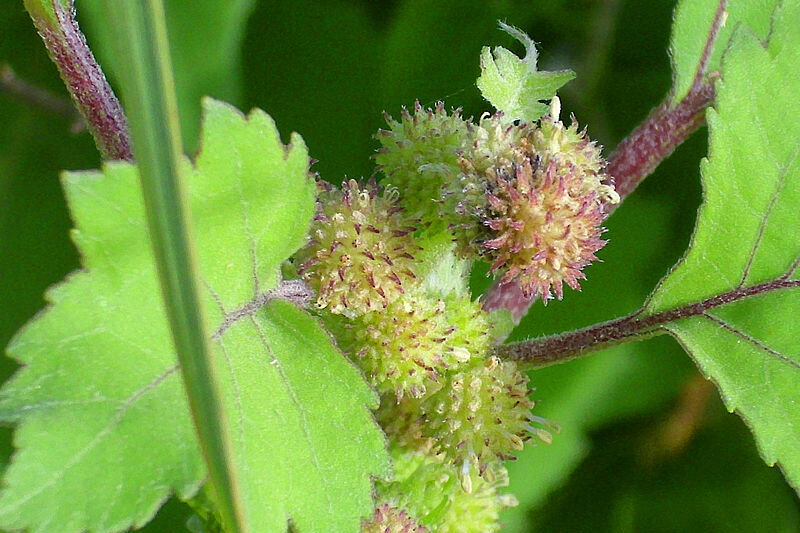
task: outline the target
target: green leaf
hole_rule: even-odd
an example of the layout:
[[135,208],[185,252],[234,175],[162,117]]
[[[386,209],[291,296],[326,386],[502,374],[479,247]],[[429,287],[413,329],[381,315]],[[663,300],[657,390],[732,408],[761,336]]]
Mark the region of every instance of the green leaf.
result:
[[[688,92],[692,84],[705,48],[711,26],[721,0],[682,0],[676,8],[670,46],[670,54],[673,66],[673,101],[680,101]],[[716,43],[710,57],[707,70],[711,72],[719,70],[724,52],[735,29],[741,25],[746,26],[763,40],[767,38],[771,17],[778,0],[730,0],[726,9],[727,13],[725,23],[717,35]]]
[[481,74],[477,81],[477,85],[485,99],[497,109],[503,112],[506,120],[512,121],[518,119],[534,122],[549,111],[549,106],[541,101],[551,99],[559,88],[576,76],[572,70],[549,72],[537,70],[538,53],[533,42],[525,33],[518,29],[501,22],[499,27],[524,44],[526,56],[521,59],[503,47],[483,48],[480,55]]
[[799,0],[788,0],[776,12],[768,46],[763,44],[757,36],[744,29],[735,33],[723,64],[722,81],[718,84],[717,105],[707,114],[710,131],[710,157],[702,165],[705,196],[690,250],[656,291],[646,308],[649,313],[680,311],[684,318],[667,325],[667,329],[686,347],[706,375],[718,384],[727,407],[738,412],[752,429],[767,464],[779,463],[794,488],[800,488],[800,412],[797,408],[797,394],[800,389],[800,332],[796,318],[800,313],[800,282],[797,275],[800,262],[800,210],[800,123],[790,118],[800,115],[797,97],[800,81],[796,66],[800,63]]
[[[344,359],[315,320],[292,304],[265,296],[279,282],[279,264],[303,243],[314,205],[314,182],[308,178],[308,158],[303,140],[294,134],[288,147],[282,145],[272,119],[256,110],[246,119],[227,105],[206,99],[202,154],[185,169],[210,332],[215,332],[212,347],[232,433],[245,510],[253,531],[282,531],[290,518],[300,532],[357,531],[360,517],[372,511],[370,475],[384,475],[388,464],[382,435],[367,409],[377,401],[355,368]],[[52,305],[18,334],[8,352],[26,366],[0,391],[0,418],[18,423],[15,439],[17,449],[0,494],[0,527],[52,532],[117,531],[146,523],[171,492],[186,500],[197,491],[205,475],[161,302],[135,166],[119,163],[106,165],[104,172],[70,173],[64,179],[76,227],[73,235],[86,267],[47,294]]]
[[228,411],[234,422],[234,444],[240,469],[248,473],[243,481],[245,505],[254,531],[282,531],[290,517],[298,532],[334,532],[351,533],[358,530],[361,517],[367,516],[372,510],[370,475],[385,476],[388,464],[383,434],[379,431],[365,405],[376,407],[376,400],[356,370],[331,345],[330,337],[317,322],[288,302],[276,300],[261,313],[228,330],[220,343],[220,354],[235,368],[229,375],[227,386],[232,393],[228,398]]

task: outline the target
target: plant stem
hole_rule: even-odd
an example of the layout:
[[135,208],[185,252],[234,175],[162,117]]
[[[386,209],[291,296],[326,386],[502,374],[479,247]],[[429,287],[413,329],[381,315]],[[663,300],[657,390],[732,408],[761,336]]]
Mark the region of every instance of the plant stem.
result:
[[722,294],[688,305],[649,315],[642,310],[628,316],[575,331],[497,346],[494,350],[500,358],[520,362],[524,368],[538,368],[571,360],[593,352],[627,342],[665,333],[664,325],[674,321],[704,314],[713,308],[760,294],[776,290],[800,287],[800,280],[792,280],[785,277],[776,280],[748,287],[737,288]]
[[[705,124],[705,109],[713,103],[715,74],[707,74],[708,64],[720,29],[724,21],[727,0],[720,0],[702,53],[691,89],[676,105],[673,100],[673,95],[669,94],[659,106],[652,110],[648,117],[619,144],[609,159],[606,171],[615,180],[615,187],[620,199],[619,204],[605,204],[605,217],[610,216],[621,202],[664,160],[693,133]],[[512,315],[514,322],[518,323],[524,317],[535,298],[526,297],[516,282],[504,283],[497,281],[484,294],[484,310],[507,309]]]
[[[714,87],[712,82],[703,82],[693,88],[676,106],[669,97],[660,105],[651,111],[647,118],[620,143],[608,161],[607,173],[614,178],[615,189],[623,201],[664,160],[693,133],[705,124],[705,109],[714,101]],[[616,209],[619,204],[606,204],[606,218]]]
[[44,110],[71,120],[85,129],[82,117],[71,101],[42,88],[36,86],[18,77],[9,64],[2,64],[0,68],[0,92],[6,92]]
[[124,70],[123,96],[130,115],[131,130],[138,164],[149,227],[168,318],[197,435],[208,469],[211,486],[224,529],[228,533],[247,531],[237,483],[237,474],[230,433],[211,356],[198,287],[186,194],[181,179],[183,159],[177,107],[162,0],[125,1],[107,0],[107,12],[115,14],[121,46],[125,47],[128,64]]
[[24,0],[25,5],[51,57],[94,138],[97,147],[104,159],[119,160],[133,160],[126,117],[120,104],[93,55],[76,21],[72,0]]

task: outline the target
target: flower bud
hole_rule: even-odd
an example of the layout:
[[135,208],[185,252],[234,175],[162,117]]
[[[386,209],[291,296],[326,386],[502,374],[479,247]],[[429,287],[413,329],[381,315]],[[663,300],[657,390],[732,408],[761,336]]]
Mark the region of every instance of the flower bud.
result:
[[540,296],[545,302],[553,296],[562,298],[564,284],[579,290],[579,280],[585,278],[582,269],[596,259],[595,253],[606,244],[601,238],[604,202],[618,202],[618,197],[603,169],[605,164],[598,148],[574,122],[568,129],[557,118],[558,98],[553,100],[553,116],[542,117],[541,126],[505,125],[494,116],[482,120],[474,148],[463,155],[461,181],[475,183],[474,188],[483,191],[483,196],[462,200],[461,212],[468,222],[463,223],[471,248],[491,263],[490,272],[501,273],[503,282],[518,282],[525,297]]
[[515,363],[508,361],[504,362],[495,357],[490,357],[481,364],[450,375],[448,383],[435,393],[422,400],[420,407],[426,419],[421,428],[422,435],[433,440],[432,452],[438,454],[457,468],[465,490],[475,484],[474,474],[484,476],[503,461],[512,458],[514,453],[522,449],[524,442],[537,435],[538,429],[531,424],[543,419],[532,417],[530,410],[534,404],[528,398],[527,377],[517,370]]
[[379,131],[376,137],[381,144],[375,157],[378,168],[386,177],[386,181],[400,190],[402,195],[401,201],[411,216],[421,219],[424,229],[436,223],[441,190],[444,183],[454,178],[458,173],[458,154],[469,137],[471,126],[470,122],[461,118],[458,108],[448,115],[442,102],[437,103],[433,109],[425,109],[416,101],[412,115],[404,108],[399,122],[385,115],[389,129]]
[[500,530],[499,512],[517,504],[513,495],[501,493],[501,489],[508,485],[508,474],[502,466],[494,467],[492,481],[476,477],[471,492],[464,491],[457,472],[438,458],[418,453],[405,451],[394,447],[392,451],[395,475],[391,482],[379,482],[376,487],[380,499],[392,501],[405,508],[416,517],[420,523],[439,533],[492,533]]
[[466,365],[475,358],[483,358],[489,342],[488,323],[479,303],[470,301],[469,297],[441,299],[428,297],[421,291],[410,291],[396,299],[382,312],[370,312],[359,317],[341,331],[339,346],[362,368],[378,392],[393,392],[399,402],[406,395],[417,398],[440,387],[445,372]]
[[341,189],[327,188],[319,193],[317,212],[310,229],[311,241],[294,256],[298,266],[298,274],[318,292],[317,307],[352,318],[377,310],[382,310],[404,293],[406,288],[416,282],[413,270],[416,263],[412,254],[418,250],[411,237],[415,228],[408,225],[397,202],[397,197],[392,189],[380,196],[377,185],[371,183],[362,188],[354,179],[343,182]]
[[382,312],[370,312],[356,319],[349,329],[340,345],[363,370],[368,378],[379,392],[392,392],[399,401],[403,396],[421,397],[427,390],[437,388],[442,372],[458,362],[446,343],[454,329],[446,323],[444,301],[437,299],[429,299],[420,294],[406,294],[393,302]]

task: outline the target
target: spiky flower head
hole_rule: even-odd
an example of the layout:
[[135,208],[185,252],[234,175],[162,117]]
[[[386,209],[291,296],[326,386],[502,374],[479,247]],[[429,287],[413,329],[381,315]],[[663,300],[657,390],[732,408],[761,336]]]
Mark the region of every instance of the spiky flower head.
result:
[[367,313],[355,320],[339,344],[364,371],[367,377],[379,392],[392,392],[398,400],[405,396],[420,397],[428,390],[438,387],[441,374],[445,369],[458,363],[459,353],[455,353],[445,345],[454,329],[446,323],[444,300],[427,298],[421,293],[411,294],[407,293],[393,302],[382,312]]
[[489,205],[487,197],[490,184],[486,178],[487,171],[496,168],[505,168],[525,160],[528,155],[528,138],[535,129],[528,123],[517,124],[504,122],[502,112],[491,115],[485,114],[473,129],[471,142],[459,153],[459,173],[444,185],[442,194],[443,199],[440,205],[440,218],[449,221],[453,228],[462,256],[481,251],[477,243],[487,233],[483,223],[489,213]]
[[499,492],[498,487],[508,486],[508,474],[504,468],[498,468],[491,483],[482,478],[476,478],[470,493],[463,490],[455,491],[448,511],[442,518],[437,531],[444,533],[493,533],[501,530],[500,512],[505,509],[517,506],[519,501],[511,494]]
[[324,185],[318,197],[317,212],[310,229],[311,241],[296,254],[299,275],[318,293],[317,307],[352,318],[372,311],[384,309],[416,281],[414,273],[415,260],[412,254],[418,250],[411,236],[415,228],[409,225],[398,204],[396,194],[391,188],[381,195],[374,181],[362,187],[354,180],[346,180],[339,189]]
[[338,344],[362,369],[379,392],[393,392],[398,401],[405,396],[420,397],[439,388],[445,371],[463,366],[475,358],[482,358],[489,344],[488,321],[478,302],[472,302],[468,297],[443,299],[429,297],[422,291],[409,291],[390,304],[383,312],[371,312],[359,317],[342,330]]
[[412,114],[404,107],[399,121],[385,114],[389,129],[379,131],[375,138],[382,144],[375,157],[378,168],[386,177],[388,183],[398,187],[402,192],[402,202],[411,216],[423,219],[426,225],[434,222],[438,208],[437,203],[440,197],[442,185],[457,175],[459,152],[470,136],[471,124],[462,118],[459,108],[448,114],[442,102],[438,102],[433,109],[425,109],[416,101]]
[[527,377],[517,370],[515,363],[492,356],[479,365],[451,375],[448,384],[434,394],[422,401],[421,408],[427,420],[422,427],[422,435],[434,439],[433,452],[441,454],[445,461],[457,467],[464,488],[468,493],[473,485],[472,474],[491,477],[495,466],[523,448],[523,443],[534,436],[546,441],[550,440],[550,433],[531,424],[545,420],[531,415],[530,411],[534,404],[528,399]]
[[575,117],[571,115],[571,123],[569,127],[559,120],[560,108],[560,101],[556,96],[552,101],[550,113],[542,117],[539,125],[531,139],[534,150],[539,153],[545,164],[551,159],[557,159],[564,172],[570,165],[576,167],[585,174],[585,188],[599,191],[613,203],[618,200],[609,176],[603,173],[606,163],[602,156],[601,149],[595,142],[588,138],[586,128],[579,131]]
[[388,503],[382,503],[376,507],[375,511],[371,519],[362,523],[361,533],[427,533],[429,529],[418,524],[406,511]]
[[475,128],[471,144],[460,154],[459,165],[464,173],[483,173],[490,168],[505,167],[521,162],[529,156],[528,144],[530,138],[536,130],[536,124],[523,122],[517,123],[505,121],[502,111],[494,114],[485,114],[481,119],[479,126]]
[[500,465],[495,470],[496,474],[491,482],[477,477],[471,492],[465,492],[455,469],[436,457],[392,448],[395,476],[391,482],[378,482],[376,488],[380,498],[395,502],[408,510],[422,523],[438,533],[492,533],[500,530],[499,511],[516,505],[516,499],[510,494],[500,493],[509,484],[506,470]]
[[[485,182],[485,204],[472,211],[480,220],[481,230],[471,243],[491,264],[491,272],[501,273],[503,282],[517,281],[526,297],[540,296],[545,302],[554,294],[562,298],[564,284],[579,290],[579,280],[585,278],[582,269],[597,258],[594,254],[606,244],[601,238],[604,204],[618,201],[618,196],[603,169],[605,164],[598,148],[574,123],[566,128],[557,118],[559,102],[555,98],[552,115],[542,118],[540,127],[521,130],[519,126],[507,126],[514,135],[505,137],[513,141],[510,146],[489,157],[473,153],[461,163],[466,179]],[[486,131],[502,127],[485,124]]]

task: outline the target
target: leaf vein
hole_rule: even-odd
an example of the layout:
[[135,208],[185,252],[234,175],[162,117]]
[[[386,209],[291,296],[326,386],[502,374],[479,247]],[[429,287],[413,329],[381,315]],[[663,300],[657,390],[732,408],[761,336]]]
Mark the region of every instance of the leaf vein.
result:
[[241,171],[237,175],[236,183],[241,207],[241,214],[242,226],[250,244],[249,251],[254,287],[253,289],[255,298],[260,292],[260,285],[258,277],[258,269],[257,242],[251,226],[248,214],[248,203],[245,198],[243,188]]
[[[280,361],[273,352],[268,340],[263,329],[259,323],[251,316],[250,319],[254,325],[265,349],[272,359],[273,364],[280,376],[286,388],[288,394],[298,413],[302,420],[301,426],[303,435],[309,447],[311,459],[316,471],[322,476],[324,470],[320,464],[314,440],[309,430],[309,423],[306,410],[302,403],[297,396],[291,381],[286,374],[282,366]],[[334,509],[334,503],[331,499],[330,491],[322,491],[325,496],[328,509]]]
[[779,279],[786,280],[790,279],[800,266],[800,255],[799,254],[795,260],[790,266],[786,273]]
[[[238,424],[238,434],[239,442],[246,446],[247,441],[245,434],[245,425],[243,422],[245,419],[241,390],[234,367],[232,359],[222,338],[221,337],[217,340],[222,351],[231,381],[234,402],[237,413],[237,419],[243,423]],[[247,472],[249,467],[247,454],[242,454],[244,463],[242,470]]]
[[757,349],[764,352],[770,356],[779,360],[800,371],[800,362],[799,362],[780,352],[771,348],[759,340],[753,337],[726,321],[705,311],[702,316],[751,344]]
[[759,248],[762,242],[766,229],[766,227],[786,183],[786,179],[790,169],[800,152],[800,143],[798,143],[793,153],[789,159],[779,170],[779,176],[774,190],[770,197],[767,209],[762,214],[754,243],[752,247],[740,281],[737,288],[743,287],[746,281]]
[[17,508],[54,485],[73,467],[77,464],[108,436],[132,406],[144,395],[157,387],[165,380],[179,369],[179,365],[175,365],[160,375],[129,397],[117,410],[114,416],[102,430],[78,452],[57,471],[51,476],[49,480],[8,506],[2,511],[7,512]]

